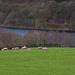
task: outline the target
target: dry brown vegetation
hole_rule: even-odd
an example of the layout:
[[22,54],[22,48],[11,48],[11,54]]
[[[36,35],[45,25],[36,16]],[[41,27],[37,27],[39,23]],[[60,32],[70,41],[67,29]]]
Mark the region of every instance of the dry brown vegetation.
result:
[[25,46],[29,46],[30,47],[34,45],[36,47],[37,46],[41,46],[38,44],[60,44],[61,47],[75,47],[75,33],[72,33],[60,32],[61,33],[52,31],[48,32],[38,32],[38,34],[35,30],[35,32],[33,31],[31,32],[30,32],[26,34],[23,36],[20,35],[12,32],[0,32],[0,49],[5,48],[3,47],[7,48],[5,47],[9,48],[22,47],[25,45]]
[[57,29],[75,29],[75,1],[73,0],[47,0],[49,1],[45,0],[18,0],[20,1],[16,0],[15,1],[11,0],[1,0],[0,3],[0,24],[6,26],[15,26],[19,27],[32,28],[42,28]]

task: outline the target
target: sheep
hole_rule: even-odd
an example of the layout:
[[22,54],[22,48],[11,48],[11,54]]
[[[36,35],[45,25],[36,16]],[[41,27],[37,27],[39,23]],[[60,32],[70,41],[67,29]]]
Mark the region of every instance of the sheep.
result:
[[42,46],[39,46],[38,49],[42,49]]
[[41,48],[44,50],[47,50],[47,48],[45,47]]
[[2,51],[4,50],[3,48]]
[[25,46],[23,47],[22,48],[22,49],[26,49],[28,47]]
[[31,50],[32,49],[28,48],[28,51],[31,52]]
[[15,50],[19,50],[19,47],[15,47]]
[[8,48],[4,48],[1,50],[8,50]]
[[15,50],[15,48],[10,49],[13,50]]

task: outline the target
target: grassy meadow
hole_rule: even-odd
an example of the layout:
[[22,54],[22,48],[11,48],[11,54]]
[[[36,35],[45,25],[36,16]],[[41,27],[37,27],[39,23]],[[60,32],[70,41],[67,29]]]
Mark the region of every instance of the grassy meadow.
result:
[[31,48],[31,52],[28,52],[26,48],[26,50],[19,49],[21,50],[12,50],[4,51],[0,51],[0,75],[75,75],[75,48],[52,48],[48,47],[46,51],[42,50],[38,50],[37,48]]

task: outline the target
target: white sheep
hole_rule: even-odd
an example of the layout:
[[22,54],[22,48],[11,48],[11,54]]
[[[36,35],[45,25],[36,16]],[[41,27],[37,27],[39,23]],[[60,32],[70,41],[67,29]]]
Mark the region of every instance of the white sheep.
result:
[[39,46],[38,49],[42,49],[42,46]]
[[8,50],[8,48],[4,48],[1,50]]
[[15,50],[19,50],[19,47],[15,47]]
[[2,51],[4,50],[3,48]]
[[13,50],[15,50],[15,48],[10,49]]
[[47,48],[45,47],[41,48],[44,50],[47,50]]
[[28,47],[25,46],[23,47],[22,48],[22,49],[26,49]]
[[31,50],[32,49],[28,48],[28,51],[31,52]]

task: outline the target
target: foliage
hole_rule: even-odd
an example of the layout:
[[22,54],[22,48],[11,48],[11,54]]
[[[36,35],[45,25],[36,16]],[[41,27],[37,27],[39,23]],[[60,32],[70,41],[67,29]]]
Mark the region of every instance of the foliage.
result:
[[[25,27],[38,28],[52,28],[50,27],[54,26],[50,24],[55,23],[53,24],[57,25],[58,23],[58,28],[57,26],[58,30],[61,26],[61,29],[64,23],[64,26],[66,22],[68,24],[67,27],[69,29],[73,29],[74,24],[73,21],[73,15],[75,11],[75,2],[73,0],[69,1],[71,0],[18,0],[20,1],[16,0],[15,1],[13,0],[2,0],[4,1],[0,1],[0,24],[8,25],[13,26],[18,26],[22,27],[21,26]],[[49,24],[51,25],[52,26],[49,26]],[[57,27],[55,25],[55,28]]]
[[1,44],[0,42],[1,46],[0,48],[6,47],[10,48],[18,46],[23,46],[22,38],[23,37],[18,34],[11,32],[3,32],[1,33],[0,34],[0,38]]
[[0,43],[0,50],[5,47],[3,42],[1,40]]
[[60,47],[60,44],[54,44],[50,43],[52,44],[48,44],[44,43],[46,44],[29,44],[25,46],[30,47],[36,47],[40,46],[45,47]]
[[36,32],[32,31],[29,32],[23,36],[20,35],[12,32],[9,32],[5,31],[7,32],[0,32],[0,49],[4,48],[5,47],[9,48],[9,49],[13,47],[18,47],[16,46],[21,47],[25,45],[28,47],[33,47],[42,46],[53,47],[51,46],[56,47],[60,47],[58,46],[63,47],[75,47],[75,33],[70,33],[62,32],[58,33],[60,32],[51,32],[53,31],[47,32],[38,32],[34,31]]

